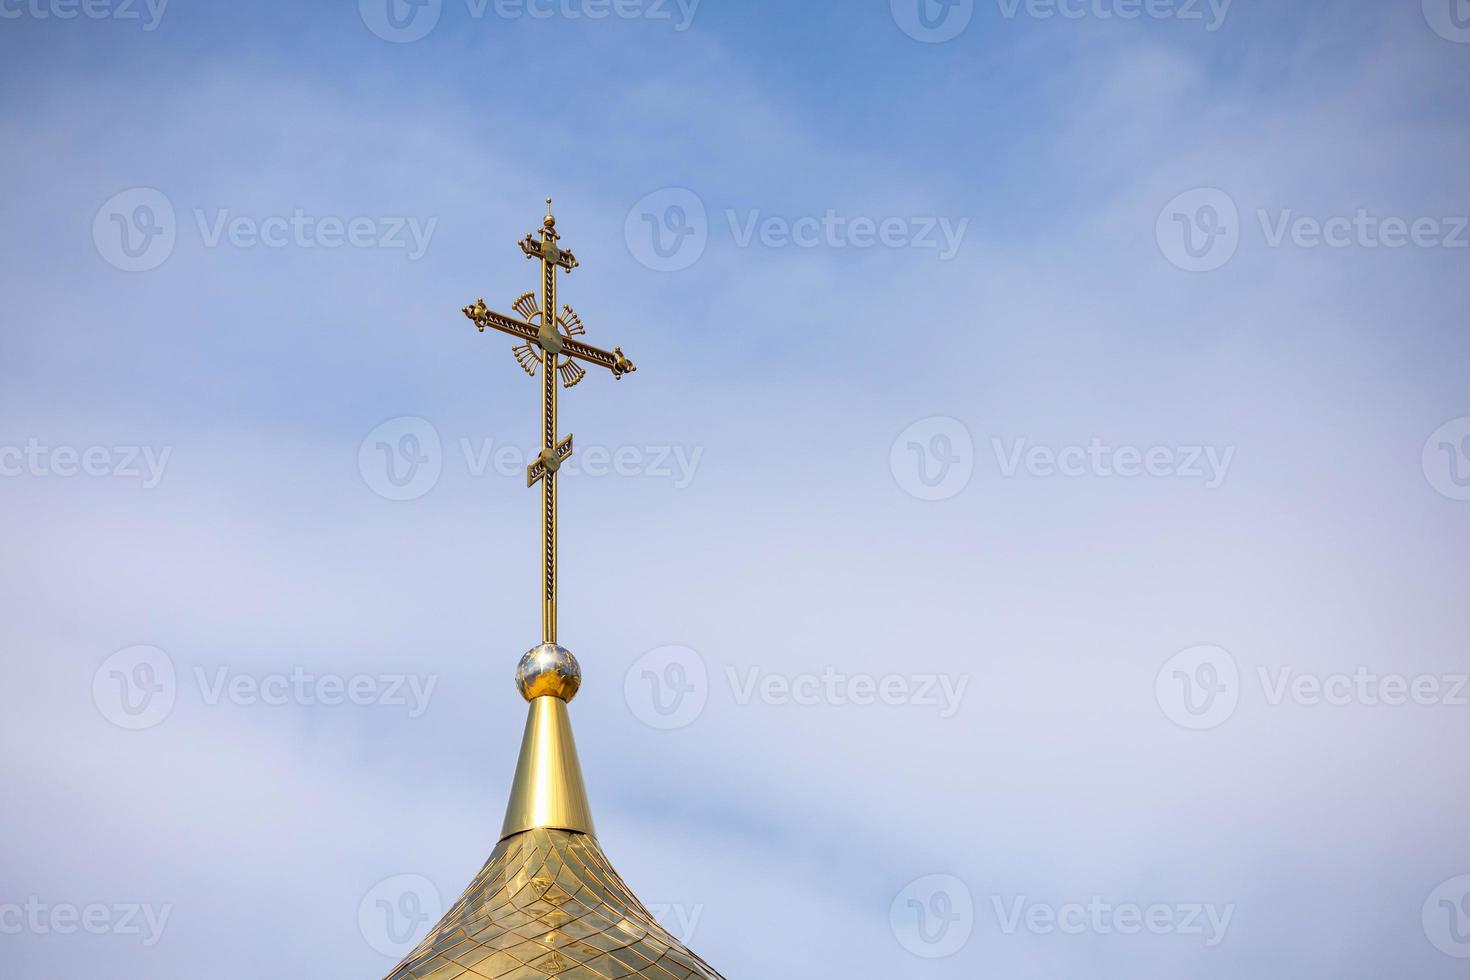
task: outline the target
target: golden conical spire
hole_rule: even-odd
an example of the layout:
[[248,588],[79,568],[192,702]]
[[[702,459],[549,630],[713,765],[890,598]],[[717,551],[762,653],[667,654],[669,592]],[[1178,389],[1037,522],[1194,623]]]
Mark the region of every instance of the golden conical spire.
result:
[[560,440],[556,422],[558,377],[569,389],[586,375],[576,361],[608,369],[619,379],[637,369],[619,348],[609,353],[572,339],[583,332],[580,317],[556,313],[556,271],[576,269],[578,260],[555,243],[560,239],[549,201],[539,240],[531,234],[520,244],[529,258],[541,259],[541,303],[535,312],[518,302],[521,320],[490,311],[481,300],[463,311],[483,331],[490,327],[518,338],[519,362],[542,366],[542,451],[528,471],[528,486],[542,485],[541,597],[543,642],[522,658],[515,680],[530,708],[501,837],[484,868],[422,943],[390,975],[389,980],[723,980],[718,974],[658,924],[611,867],[597,841],[567,708],[581,685],[581,671],[574,656],[556,642],[557,472],[572,452],[572,437]]
[[501,840],[532,829],[555,829],[593,835],[594,829],[567,707],[580,682],[580,670],[569,651],[551,644],[544,644],[526,655],[517,674],[518,685],[531,704],[501,836]]

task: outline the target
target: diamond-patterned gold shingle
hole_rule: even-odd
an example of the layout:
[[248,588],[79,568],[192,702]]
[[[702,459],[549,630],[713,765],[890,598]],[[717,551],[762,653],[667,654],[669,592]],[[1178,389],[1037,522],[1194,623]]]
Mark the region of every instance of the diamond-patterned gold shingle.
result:
[[719,974],[685,948],[652,917],[608,863],[595,839],[584,834],[552,829],[534,829],[503,840],[465,892],[417,948],[390,975],[388,980],[619,980],[635,978],[654,980],[722,980]]

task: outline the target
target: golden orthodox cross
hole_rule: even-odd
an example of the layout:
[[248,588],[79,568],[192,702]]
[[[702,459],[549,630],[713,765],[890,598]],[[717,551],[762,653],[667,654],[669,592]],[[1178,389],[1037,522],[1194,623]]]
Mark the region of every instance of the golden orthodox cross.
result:
[[542,643],[557,643],[557,474],[562,464],[573,454],[572,436],[559,441],[557,425],[557,379],[569,389],[579,383],[588,373],[578,362],[609,369],[617,380],[637,369],[618,347],[610,353],[578,341],[586,329],[570,305],[556,313],[558,268],[569,273],[580,265],[571,252],[556,245],[560,238],[548,198],[548,211],[538,237],[530,233],[519,244],[528,259],[540,259],[542,273],[539,302],[535,292],[524,293],[513,306],[520,319],[488,310],[483,298],[462,310],[482,333],[490,327],[523,341],[512,350],[521,367],[533,378],[540,367],[542,375],[541,421],[543,449],[527,470],[527,488],[542,485]]

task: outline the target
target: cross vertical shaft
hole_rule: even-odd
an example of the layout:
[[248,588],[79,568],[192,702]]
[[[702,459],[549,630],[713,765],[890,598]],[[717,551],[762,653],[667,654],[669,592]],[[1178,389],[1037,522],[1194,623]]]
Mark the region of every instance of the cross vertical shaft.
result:
[[[543,481],[542,574],[542,639],[544,643],[557,643],[557,522],[558,484],[556,472],[548,470]],[[543,445],[543,459],[551,459],[556,454],[558,445],[557,416],[558,389],[557,354],[548,349],[544,351],[542,415]],[[556,262],[548,249],[541,257],[542,271],[541,305],[543,326],[550,324],[554,333],[556,318]],[[551,245],[555,231],[547,227],[543,232],[543,242]]]

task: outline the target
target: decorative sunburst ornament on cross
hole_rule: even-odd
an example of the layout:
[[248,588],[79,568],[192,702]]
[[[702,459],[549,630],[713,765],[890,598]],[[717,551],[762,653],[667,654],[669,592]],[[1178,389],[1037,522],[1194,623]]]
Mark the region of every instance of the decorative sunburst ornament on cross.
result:
[[[513,348],[513,352],[522,369],[533,378],[544,361],[544,356],[538,345],[527,342]],[[524,293],[511,307],[528,323],[540,328],[543,323],[543,318],[536,292]],[[556,328],[563,337],[570,339],[585,335],[587,330],[580,318],[568,304],[556,318]],[[558,364],[556,369],[564,387],[570,389],[586,377],[587,372],[575,361],[568,359]]]

